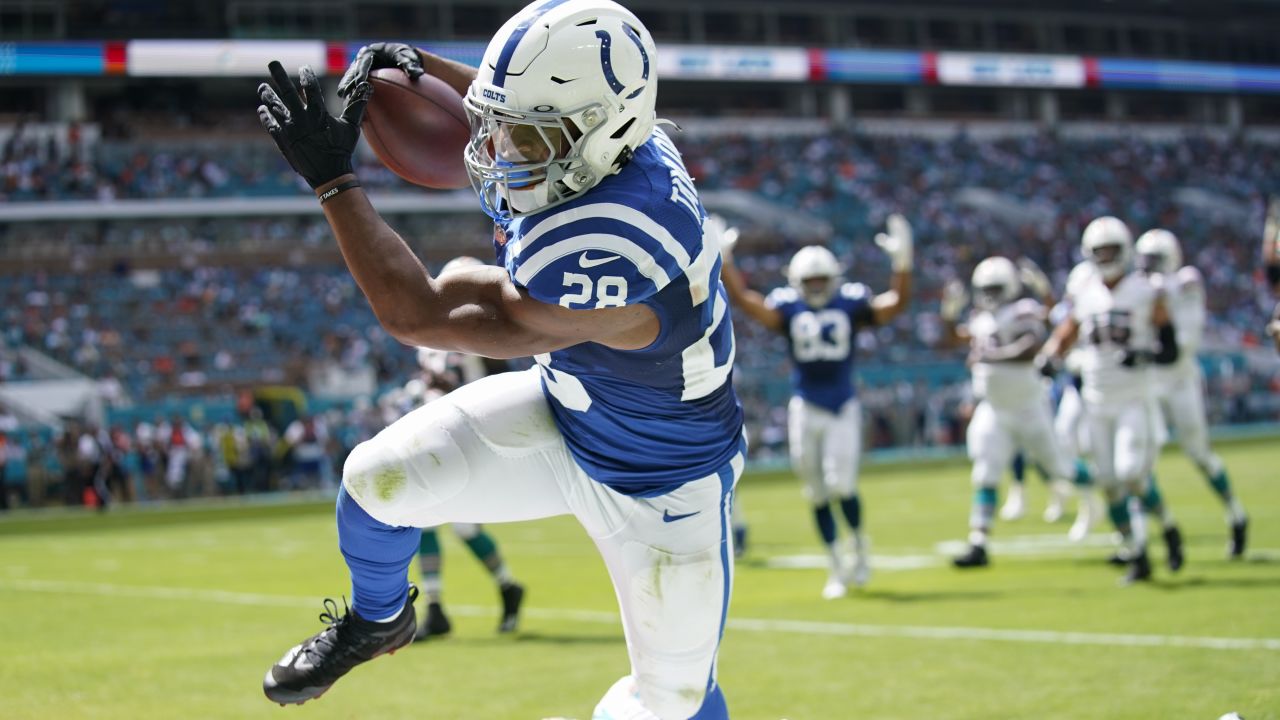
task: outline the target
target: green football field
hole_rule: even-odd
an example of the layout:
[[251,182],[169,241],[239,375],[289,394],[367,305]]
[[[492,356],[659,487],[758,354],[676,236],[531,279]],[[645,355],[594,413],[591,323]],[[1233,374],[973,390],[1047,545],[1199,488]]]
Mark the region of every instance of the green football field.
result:
[[[824,579],[812,524],[794,481],[784,475],[747,475],[740,496],[751,524],[751,550],[739,564],[730,618],[720,657],[720,677],[735,719],[1006,718],[1215,718],[1235,710],[1248,720],[1280,717],[1280,448],[1275,441],[1221,446],[1236,487],[1252,515],[1251,549],[1243,563],[1224,560],[1225,528],[1220,504],[1182,456],[1166,453],[1159,466],[1163,486],[1188,538],[1188,565],[1175,577],[1164,571],[1161,549],[1155,583],[1118,588],[1119,571],[1104,564],[1110,541],[1102,530],[1079,547],[1064,543],[1065,527],[1040,521],[1044,489],[1031,480],[1029,518],[997,526],[993,568],[963,574],[947,566],[946,555],[965,534],[969,494],[966,465],[944,464],[868,468],[861,484],[877,570],[868,589],[830,603],[819,598]],[[0,520],[0,718],[407,718],[501,720],[562,716],[587,720],[598,697],[628,668],[612,591],[593,547],[570,517],[493,529],[514,570],[529,589],[526,614],[517,636],[496,636],[496,591],[463,546],[446,531],[446,599],[456,625],[453,637],[419,644],[357,669],[323,697],[300,708],[274,706],[261,695],[261,676],[286,649],[318,629],[322,598],[349,592],[328,503],[141,509],[104,515],[28,514]]]

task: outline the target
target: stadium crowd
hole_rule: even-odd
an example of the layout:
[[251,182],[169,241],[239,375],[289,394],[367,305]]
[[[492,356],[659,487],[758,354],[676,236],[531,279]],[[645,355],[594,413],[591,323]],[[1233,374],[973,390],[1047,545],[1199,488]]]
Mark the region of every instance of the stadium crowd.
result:
[[[1138,230],[1161,225],[1179,234],[1188,260],[1206,274],[1211,317],[1206,347],[1257,347],[1270,305],[1257,279],[1257,244],[1265,197],[1276,190],[1280,148],[1202,136],[1171,143],[1134,137],[1074,141],[1046,135],[1009,139],[886,137],[838,131],[820,135],[766,139],[734,135],[681,141],[690,168],[703,189],[736,189],[823,218],[836,230],[830,242],[853,278],[881,290],[889,273],[882,253],[868,240],[887,214],[900,209],[909,215],[917,234],[917,302],[891,325],[859,336],[869,447],[915,447],[961,443],[968,404],[963,366],[942,349],[936,298],[946,280],[966,277],[975,261],[992,253],[1029,257],[1043,265],[1060,288],[1076,259],[1081,227],[1097,214],[1116,213]],[[323,219],[287,218],[124,220],[0,224],[0,260],[112,257],[108,267],[86,261],[63,272],[7,274],[1,285],[0,383],[28,378],[28,367],[15,349],[27,345],[105,384],[108,403],[123,407],[174,395],[223,395],[254,384],[306,385],[308,370],[319,364],[372,371],[380,394],[399,386],[414,373],[413,353],[382,333],[358,288],[333,256],[222,265],[216,251],[332,250]],[[19,131],[0,147],[0,201],[289,195],[300,193],[294,176],[268,145],[237,143],[186,152],[144,149],[143,145],[103,143],[91,153],[80,144],[25,141]],[[205,425],[191,429],[203,448],[178,486],[153,480],[170,472],[147,460],[146,426],[159,427],[155,421],[103,430],[66,431],[91,437],[108,457],[126,437],[133,492],[118,497],[164,497],[165,493],[288,487],[261,477],[238,483],[231,469],[241,456],[208,439],[251,432]],[[738,322],[738,381],[758,459],[785,457],[786,342],[746,322]],[[1210,414],[1217,421],[1273,420],[1276,408],[1258,399],[1275,391],[1275,378],[1249,375],[1231,358],[1215,358],[1207,373],[1213,388]],[[66,449],[79,444],[12,432],[5,451],[26,453],[25,466],[58,478],[67,500],[75,500],[92,476]],[[406,235],[439,257],[465,253],[485,257],[483,227],[474,218],[403,217]],[[809,239],[774,236],[746,226],[740,264],[752,285],[763,290],[783,283],[782,271],[791,253]],[[324,417],[329,437],[324,476],[330,478],[349,439],[364,436],[372,427],[363,409]],[[409,189],[382,167],[368,162],[358,171],[365,186]],[[966,201],[974,188],[995,192],[1004,205]]]

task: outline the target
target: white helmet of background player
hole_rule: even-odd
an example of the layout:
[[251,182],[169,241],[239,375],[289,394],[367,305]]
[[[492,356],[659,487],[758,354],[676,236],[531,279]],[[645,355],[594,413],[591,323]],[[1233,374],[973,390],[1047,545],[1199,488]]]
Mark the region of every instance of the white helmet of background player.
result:
[[472,136],[465,153],[466,165],[485,212],[500,221],[545,210],[580,195],[620,169],[653,132],[657,82],[656,50],[653,38],[634,14],[611,0],[537,0],[512,17],[490,41],[464,102],[472,123]]
[[1022,288],[1018,269],[1012,261],[1005,257],[995,256],[986,259],[977,265],[972,276],[972,288],[974,305],[980,309],[990,310],[1017,299],[1021,293]]
[[1174,234],[1165,229],[1151,229],[1142,234],[1136,242],[1137,266],[1145,272],[1169,275],[1176,273],[1182,263],[1182,255],[1179,242]]
[[809,306],[819,308],[825,306],[835,294],[839,286],[839,278],[843,271],[834,254],[824,246],[812,245],[800,249],[792,258],[787,268],[786,273],[789,285],[798,292]]
[[1082,249],[1084,257],[1093,263],[1104,280],[1108,282],[1117,280],[1129,271],[1133,253],[1133,237],[1127,226],[1120,219],[1110,216],[1104,216],[1095,219],[1085,228],[1082,239]]

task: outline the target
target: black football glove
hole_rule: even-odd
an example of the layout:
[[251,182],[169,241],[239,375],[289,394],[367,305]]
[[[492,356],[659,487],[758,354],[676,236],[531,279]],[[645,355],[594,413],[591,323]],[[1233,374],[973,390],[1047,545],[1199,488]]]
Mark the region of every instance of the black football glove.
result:
[[1045,355],[1038,355],[1033,359],[1033,364],[1035,368],[1040,375],[1051,380],[1056,378],[1061,369],[1061,365],[1058,358]]
[[358,84],[339,118],[329,115],[324,104],[322,89],[314,72],[307,65],[299,69],[302,97],[279,62],[273,60],[268,66],[274,88],[266,83],[260,84],[258,90],[262,103],[257,110],[262,126],[269,132],[287,161],[314,189],[352,171],[352,156],[360,134],[360,125],[373,88],[368,82]]
[[425,73],[419,53],[414,47],[403,43],[381,42],[361,47],[339,83],[337,92],[340,97],[347,98],[362,83],[367,82],[370,72],[375,69],[398,67],[415,80]]

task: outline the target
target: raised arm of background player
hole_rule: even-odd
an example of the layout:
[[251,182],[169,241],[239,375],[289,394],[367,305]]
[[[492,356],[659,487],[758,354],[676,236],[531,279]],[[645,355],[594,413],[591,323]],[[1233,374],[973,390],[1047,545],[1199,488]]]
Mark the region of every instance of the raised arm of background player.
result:
[[[1262,249],[1265,277],[1270,293],[1280,301],[1280,197],[1272,197],[1269,203],[1263,237],[1263,245]],[[1272,337],[1276,350],[1280,352],[1280,302],[1278,302],[1266,327],[1266,333]]]
[[[893,270],[890,290],[874,296],[870,302],[876,325],[883,325],[901,313],[909,305],[912,285],[913,239],[910,225],[901,215],[890,215],[887,223],[888,233],[877,234],[876,243],[890,256]],[[709,236],[719,232],[722,258],[721,278],[732,304],[765,327],[777,333],[784,333],[782,313],[766,303],[764,295],[748,287],[734,261],[733,249],[738,237],[737,228],[727,228],[721,218],[713,216],[706,221],[711,224],[706,232]]]
[[[953,278],[944,288],[939,314],[943,324],[942,346],[949,349],[971,344],[971,350],[967,360],[968,364],[978,363],[1027,362],[1033,360],[1041,346],[1039,338],[1036,333],[1028,332],[1024,333],[1008,344],[999,347],[985,348],[972,347],[973,338],[967,325],[958,322],[959,316],[969,301],[968,294],[962,281]],[[1023,283],[1027,283],[1025,270],[1022,275]],[[1038,296],[1045,297],[1044,293],[1036,291]]]

